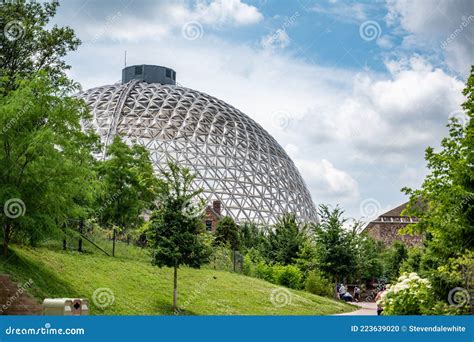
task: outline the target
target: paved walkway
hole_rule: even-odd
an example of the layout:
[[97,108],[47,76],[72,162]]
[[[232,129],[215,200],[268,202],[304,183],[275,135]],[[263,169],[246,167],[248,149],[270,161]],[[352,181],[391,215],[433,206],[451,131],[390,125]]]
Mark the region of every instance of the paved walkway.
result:
[[349,304],[355,305],[359,307],[360,308],[356,310],[351,312],[340,314],[337,315],[349,315],[360,316],[377,315],[377,307],[376,303],[370,302],[350,302]]

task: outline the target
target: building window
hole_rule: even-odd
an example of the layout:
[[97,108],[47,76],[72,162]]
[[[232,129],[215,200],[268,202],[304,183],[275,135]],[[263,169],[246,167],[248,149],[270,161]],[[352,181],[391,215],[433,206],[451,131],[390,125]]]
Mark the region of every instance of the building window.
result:
[[212,231],[212,221],[210,220],[206,220],[205,223],[207,231]]
[[143,74],[142,73],[142,68],[143,70],[142,66],[135,66],[135,75]]
[[171,69],[166,69],[166,76],[167,78],[171,78]]
[[175,80],[176,80],[176,73],[174,70],[172,74],[173,75],[172,79]]

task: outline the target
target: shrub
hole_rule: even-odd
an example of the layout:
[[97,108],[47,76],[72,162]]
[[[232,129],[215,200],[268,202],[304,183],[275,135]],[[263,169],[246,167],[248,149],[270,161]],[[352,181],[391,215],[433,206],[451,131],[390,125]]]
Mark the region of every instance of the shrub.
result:
[[327,279],[322,276],[319,271],[310,271],[304,283],[305,290],[311,293],[318,295],[332,298],[334,295],[334,291],[332,283]]
[[250,255],[246,254],[244,257],[243,261],[243,265],[242,270],[243,268],[243,274],[249,276],[253,276],[254,272],[254,264],[251,259]]
[[409,249],[408,248],[407,258],[406,260],[402,262],[400,269],[401,272],[409,272],[407,273],[414,272],[419,273],[420,271],[420,266],[422,257],[425,252],[423,248],[419,247],[413,247]]
[[272,268],[274,283],[294,289],[300,289],[303,276],[300,270],[296,266],[290,265],[285,266],[281,265],[273,265]]
[[210,257],[210,261],[208,265],[209,268],[212,268],[217,270],[232,271],[233,269],[232,254],[231,250],[223,246],[214,246],[212,249],[212,253]]
[[265,262],[261,261],[256,264],[256,265],[253,276],[270,282],[274,282],[273,271],[272,266],[267,265]]
[[469,297],[470,299],[469,289],[474,288],[474,251],[466,251],[455,258],[451,258],[443,265],[439,266],[435,272],[431,272],[429,278],[434,292],[439,299],[443,300],[446,304],[450,304],[452,311],[460,312],[460,314],[469,314],[471,309]]
[[295,289],[300,289],[302,284],[303,275],[297,266],[287,265],[286,266],[278,264],[274,265],[269,265],[261,259],[259,253],[253,255],[249,253],[247,253],[244,258],[243,265],[243,272],[245,275],[261,279],[280,285]]
[[388,287],[387,291],[383,293],[380,302],[381,306],[384,308],[383,315],[418,315],[429,312],[433,305],[433,299],[434,295],[429,282],[427,279],[420,278],[416,273],[412,273],[408,274],[404,274],[399,277],[396,284]]

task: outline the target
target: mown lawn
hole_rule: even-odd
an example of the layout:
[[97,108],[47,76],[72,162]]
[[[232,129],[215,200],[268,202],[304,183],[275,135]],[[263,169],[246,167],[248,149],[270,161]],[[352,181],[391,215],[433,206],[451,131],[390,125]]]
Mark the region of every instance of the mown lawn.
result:
[[[88,298],[91,304],[91,313],[95,315],[172,315],[172,269],[154,267],[144,258],[109,257],[97,254],[82,254],[76,252],[53,250],[46,248],[34,248],[13,246],[10,257],[1,259],[0,273],[9,273],[14,280],[22,284],[31,278],[34,286],[27,290],[41,302],[46,297],[79,297]],[[178,298],[181,314],[196,315],[325,315],[345,312],[355,310],[352,306],[305,292],[286,289],[261,280],[248,277],[239,274],[209,269],[200,269],[180,268],[178,275]],[[97,299],[100,304],[111,304],[101,308],[92,301],[94,290],[105,288]],[[272,295],[277,306],[272,304]]]

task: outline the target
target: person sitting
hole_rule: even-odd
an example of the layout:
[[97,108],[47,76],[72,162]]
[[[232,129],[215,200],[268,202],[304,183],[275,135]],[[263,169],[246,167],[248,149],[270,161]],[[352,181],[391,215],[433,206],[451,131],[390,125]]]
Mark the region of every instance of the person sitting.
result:
[[342,295],[343,295],[347,292],[345,286],[341,283],[339,288],[339,292],[338,290],[340,296],[342,297]]
[[347,302],[350,301],[352,301],[353,297],[351,296],[349,292],[347,292],[346,288],[342,283],[339,289],[339,298]]
[[350,302],[354,300],[353,299],[352,295],[348,292],[347,292],[343,294],[341,298],[343,300],[346,302]]
[[361,292],[360,288],[356,285],[354,288],[354,299],[357,303],[360,299],[360,292]]

